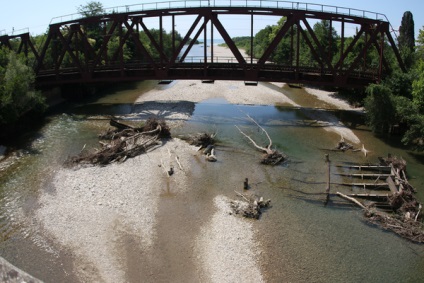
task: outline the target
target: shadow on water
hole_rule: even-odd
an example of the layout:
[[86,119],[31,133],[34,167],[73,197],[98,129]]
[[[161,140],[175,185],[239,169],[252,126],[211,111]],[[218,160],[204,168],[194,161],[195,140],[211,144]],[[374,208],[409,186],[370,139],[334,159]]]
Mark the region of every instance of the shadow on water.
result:
[[341,122],[347,127],[351,129],[370,131],[366,127],[365,118],[362,112],[351,110],[343,110],[327,109],[307,108],[309,107],[296,108],[285,106],[275,106],[275,109],[283,113],[290,111],[294,111],[305,121],[311,121],[319,119],[319,118],[328,120],[333,121],[338,124]]
[[151,117],[155,117],[169,121],[177,122],[180,121],[184,121],[193,114],[196,105],[192,102],[187,101],[167,102],[156,102],[150,101],[141,103],[133,104],[123,103],[125,104],[93,104],[80,106],[73,109],[72,114],[78,116],[82,116],[81,120],[90,117],[90,120],[108,120],[110,116],[124,116],[125,120],[131,121],[146,120]]
[[415,152],[411,152],[410,154],[416,161],[422,163],[420,164],[424,164],[424,153]]

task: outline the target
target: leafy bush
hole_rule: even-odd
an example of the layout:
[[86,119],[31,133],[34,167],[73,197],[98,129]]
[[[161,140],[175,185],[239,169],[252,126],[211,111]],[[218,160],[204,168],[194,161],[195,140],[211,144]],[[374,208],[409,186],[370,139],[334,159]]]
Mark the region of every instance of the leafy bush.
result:
[[12,51],[4,48],[0,50],[0,125],[6,125],[11,123],[15,123],[25,114],[30,111],[43,112],[46,108],[45,100],[40,91],[35,91],[34,87],[35,75],[33,69],[25,64],[25,59],[17,55]]

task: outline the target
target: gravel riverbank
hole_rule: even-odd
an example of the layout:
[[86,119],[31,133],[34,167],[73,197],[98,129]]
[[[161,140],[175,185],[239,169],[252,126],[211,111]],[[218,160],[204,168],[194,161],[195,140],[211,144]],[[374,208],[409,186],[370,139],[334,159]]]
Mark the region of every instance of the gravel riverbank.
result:
[[[129,160],[123,163],[100,167],[93,167],[74,169],[58,168],[54,176],[52,188],[41,193],[36,218],[42,230],[62,246],[72,250],[76,259],[75,270],[81,280],[87,282],[127,282],[137,278],[145,282],[155,282],[155,266],[162,265],[155,263],[154,259],[150,260],[149,268],[133,268],[133,264],[122,251],[123,247],[138,252],[142,263],[150,255],[155,255],[159,230],[163,231],[164,227],[158,227],[159,202],[161,197],[168,195],[171,181],[166,175],[162,165],[174,167],[175,173],[172,177],[172,189],[180,195],[189,194],[197,188],[188,186],[188,173],[194,160],[200,158],[194,147],[178,139],[171,139],[148,153]],[[248,220],[228,215],[228,200],[223,196],[218,196],[211,200],[211,218],[201,220],[199,231],[190,232],[191,226],[187,222],[187,234],[196,233],[193,244],[182,248],[189,258],[196,258],[196,266],[192,272],[199,282],[263,282],[263,275],[257,263],[260,251],[254,237],[255,230]],[[203,84],[199,81],[178,81],[165,86],[161,85],[141,95],[135,103],[136,111],[133,115],[141,119],[150,115],[156,115],[182,123],[189,118],[193,110],[193,104],[175,102],[198,102],[213,98],[223,98],[231,103],[240,104],[280,105],[292,107],[301,107],[267,83],[260,83],[257,87],[245,86],[243,82],[225,81],[217,81],[213,84]],[[327,117],[311,116],[310,118],[329,123],[329,129],[342,133],[344,137],[356,143],[360,142],[352,131]],[[225,47],[215,47],[215,52],[229,52]],[[176,156],[180,160],[183,170],[176,164]],[[179,270],[180,277],[184,278],[184,270]],[[133,239],[128,247],[128,238]],[[172,211],[168,215],[172,222]],[[142,269],[145,273],[136,275]],[[322,94],[320,99],[326,98]]]

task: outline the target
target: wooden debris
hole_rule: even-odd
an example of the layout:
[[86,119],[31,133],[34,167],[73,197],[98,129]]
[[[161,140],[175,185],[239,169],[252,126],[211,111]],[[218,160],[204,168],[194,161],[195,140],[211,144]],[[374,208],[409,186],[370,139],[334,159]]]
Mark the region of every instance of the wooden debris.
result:
[[366,209],[366,207],[360,202],[354,198],[352,197],[350,197],[339,192],[336,192],[337,195],[347,200],[349,200],[349,201],[354,203],[360,207],[364,209]]
[[372,173],[368,174],[359,174],[361,173],[356,174],[352,174],[336,173],[335,175],[343,176],[348,177],[360,177],[361,179],[370,178],[388,177],[392,175],[390,174],[376,174]]
[[355,147],[351,144],[345,141],[344,137],[342,135],[340,139],[337,143],[335,147],[331,149],[327,149],[327,150],[336,151],[340,151],[344,152],[350,150],[353,152],[363,152],[366,158],[367,156],[370,151],[366,149],[365,148],[364,144],[363,143],[361,148],[353,148]]
[[245,195],[236,191],[235,192],[238,196],[242,198],[242,200],[234,200],[230,201],[230,206],[233,212],[233,213],[241,215],[244,217],[249,218],[259,219],[260,215],[262,214],[262,210],[270,206],[271,199],[264,201],[263,197],[261,197],[254,195]]
[[214,149],[213,146],[210,152],[211,153],[206,154],[206,160],[210,162],[216,162],[217,160],[216,156],[214,154]]
[[340,140],[337,144],[335,148],[335,150],[345,151],[348,150],[352,150],[354,148],[352,144],[350,144],[345,141],[343,136],[342,135]]
[[266,136],[269,142],[267,146],[265,147],[259,146],[250,136],[245,133],[236,125],[235,126],[243,136],[245,136],[255,147],[256,148],[262,152],[265,153],[261,160],[261,163],[267,165],[276,165],[284,161],[286,158],[283,154],[272,148],[272,140],[269,135],[267,131],[261,126],[252,118],[248,115],[246,114],[249,120],[250,120],[259,127],[263,133],[265,133]]
[[384,187],[388,187],[388,184],[386,183],[362,183],[354,182],[352,183],[338,183],[338,185],[349,186],[363,187],[364,188],[371,187],[375,188]]
[[386,230],[392,231],[402,237],[418,243],[424,243],[424,235],[423,224],[419,221],[410,218],[402,217],[391,216],[387,214],[380,213],[372,210],[365,210],[364,214],[369,222],[379,226]]
[[362,170],[381,170],[390,171],[391,169],[391,167],[390,166],[380,165],[367,165],[363,164],[365,165],[336,165],[336,167],[348,168]]
[[388,199],[389,195],[390,194],[374,194],[364,193],[362,194],[349,194],[348,196],[352,197],[365,198],[369,199],[376,198],[380,198],[386,200]]
[[327,164],[327,180],[326,195],[326,199],[324,203],[326,205],[327,205],[330,199],[330,194],[331,176],[331,162],[328,154],[326,154],[325,157],[325,161]]
[[214,145],[215,141],[216,133],[212,134],[205,133],[201,133],[199,134],[193,135],[186,137],[182,137],[181,139],[185,140],[191,145],[193,145],[199,147],[198,151],[199,150],[204,149],[203,154],[205,155],[205,159],[210,162],[214,162],[217,161],[217,158],[214,151],[215,147]]
[[187,137],[182,137],[181,139],[185,140],[191,145],[193,145],[199,147],[201,148],[199,149],[206,148],[210,145],[214,145],[215,143],[215,141],[216,133],[212,134],[206,133],[198,133],[200,134],[191,135]]
[[245,178],[245,182],[244,180],[243,185],[244,190],[248,190],[249,189],[248,178]]
[[[369,194],[352,194],[348,196],[338,192],[337,195],[354,203],[364,209],[364,214],[369,222],[377,225],[385,229],[392,231],[401,236],[415,242],[424,243],[424,232],[421,220],[422,216],[421,212],[422,206],[418,201],[414,194],[415,190],[409,183],[406,177],[406,162],[402,159],[390,156],[387,158],[380,158],[380,165],[354,166],[342,166],[354,169],[381,170],[390,171],[390,175],[386,179],[386,183],[347,183],[344,185],[358,185],[366,187],[379,186],[387,186],[390,190],[390,194],[385,195]],[[357,197],[369,199],[370,198],[379,198],[385,201],[371,204],[367,206],[356,199]],[[387,208],[392,210],[388,213],[377,210],[376,207]],[[380,174],[385,176],[388,174]]]
[[86,150],[81,151],[77,156],[71,157],[65,162],[66,165],[71,166],[77,164],[82,164],[105,165],[115,162],[123,162],[128,158],[134,157],[145,152],[149,149],[157,145],[161,138],[170,138],[170,129],[163,120],[158,120],[154,118],[148,119],[143,127],[137,128],[123,124],[114,120],[110,120],[110,124],[120,128],[115,130],[110,130],[103,134],[99,135],[100,141],[102,147],[99,149],[95,149],[90,151]]
[[178,156],[175,156],[175,159],[181,171],[185,172],[182,166]]

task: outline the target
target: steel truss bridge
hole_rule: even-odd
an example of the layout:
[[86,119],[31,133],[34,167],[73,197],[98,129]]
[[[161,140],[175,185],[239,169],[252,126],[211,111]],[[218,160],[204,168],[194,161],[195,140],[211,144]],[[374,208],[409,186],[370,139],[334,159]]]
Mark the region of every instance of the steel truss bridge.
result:
[[[117,7],[101,15],[82,18],[80,15],[70,15],[53,19],[49,27],[46,39],[40,46],[36,46],[28,33],[0,36],[0,44],[12,48],[12,41],[17,47],[17,53],[23,52],[34,61],[37,85],[53,85],[149,80],[175,80],[184,79],[207,80],[238,80],[248,82],[268,81],[331,86],[362,87],[372,83],[378,83],[392,67],[386,58],[389,51],[395,55],[398,66],[405,71],[404,66],[391,32],[390,23],[384,15],[355,9],[298,2],[257,0],[231,1],[211,0],[187,0]],[[246,33],[250,33],[250,46],[253,51],[253,33],[256,16],[266,17],[268,16],[287,17],[285,22],[259,58],[244,57],[238,49],[227,31],[230,27],[224,26],[222,18],[233,15],[243,15],[250,20],[246,26]],[[328,44],[321,43],[311,24],[321,20],[329,20],[328,34],[337,24],[340,28],[339,53],[335,59],[334,51],[324,46],[332,46],[334,40],[330,35]],[[269,58],[283,38],[290,38],[290,58],[288,64],[279,64],[270,62]],[[214,55],[213,44],[216,30],[234,55],[232,58],[221,58]],[[187,33],[178,42],[175,37],[177,20],[193,19]],[[163,23],[165,19],[172,22],[172,37],[171,48],[166,51],[163,34]],[[196,39],[204,41],[203,57],[195,59],[187,57]],[[300,60],[300,44],[302,40],[306,43],[314,62],[305,66]],[[88,32],[93,26],[101,29],[101,39],[94,44]],[[154,36],[146,23],[153,18],[159,22],[159,36]],[[371,52],[377,52],[379,60],[371,66],[366,65],[364,58]],[[125,59],[125,45],[130,42],[134,49],[132,59]],[[355,26],[357,31],[349,40],[345,35],[346,25]],[[212,44],[208,48],[206,40],[211,40]],[[144,31],[145,37],[140,37],[140,31]]]

